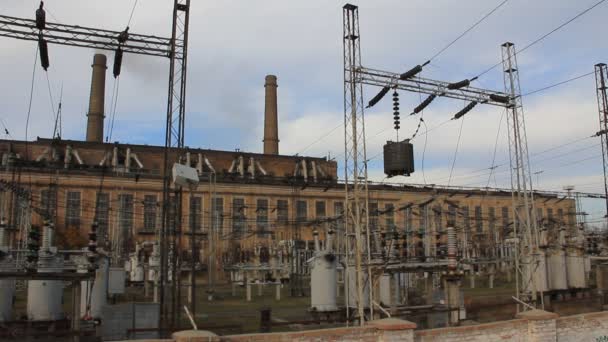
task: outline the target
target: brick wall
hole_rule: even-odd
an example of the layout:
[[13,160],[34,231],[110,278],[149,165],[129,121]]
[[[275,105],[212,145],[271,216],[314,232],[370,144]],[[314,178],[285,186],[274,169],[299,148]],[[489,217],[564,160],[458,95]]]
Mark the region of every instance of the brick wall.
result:
[[485,341],[508,341],[561,342],[608,341],[608,312],[591,313],[559,318],[557,314],[539,310],[532,310],[518,315],[517,319],[486,324],[414,331],[416,324],[407,321],[396,319],[386,319],[370,322],[364,327],[340,328],[280,333],[236,335],[220,337],[208,332],[181,332],[174,335],[173,340],[177,342],[196,342],[200,341],[229,342],[306,342],[329,341],[358,341],[391,342],[464,341],[468,342]]
[[558,318],[556,321],[557,341],[562,342],[603,341],[601,342],[608,341],[608,312],[599,312],[595,313],[590,313]]

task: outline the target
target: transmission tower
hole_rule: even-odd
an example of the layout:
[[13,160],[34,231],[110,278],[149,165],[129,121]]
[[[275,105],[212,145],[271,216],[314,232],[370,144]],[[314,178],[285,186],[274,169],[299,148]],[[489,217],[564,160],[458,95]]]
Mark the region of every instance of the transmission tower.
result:
[[[517,256],[515,261],[516,273],[516,294],[517,298],[527,303],[535,302],[538,291],[534,275],[539,262],[538,237],[538,229],[534,204],[532,181],[529,163],[528,148],[524,114],[521,93],[516,51],[513,43],[507,42],[502,45],[502,61],[504,76],[504,90],[509,95],[510,101],[506,107],[507,111],[509,149],[510,157],[512,206],[514,237],[517,242],[515,246]],[[543,301],[541,290],[541,306]]]
[[[351,245],[354,239],[354,263],[356,278],[356,289],[357,307],[360,324],[364,324],[364,282],[362,266],[362,254],[367,251],[367,265],[370,260],[368,218],[369,218],[368,203],[369,196],[368,189],[364,110],[362,84],[359,75],[361,60],[358,7],[347,3],[343,8],[343,47],[344,69],[344,121],[345,143],[345,222],[346,234],[347,276],[350,264]],[[368,286],[369,296],[369,307],[372,311],[372,286]],[[370,284],[372,280],[370,269],[368,265],[368,280]],[[351,280],[347,277],[347,289]],[[352,303],[348,302],[347,307]]]
[[600,63],[595,66],[596,90],[597,94],[600,129],[598,133],[601,137],[601,141],[603,161],[604,183],[606,199],[606,214],[608,218],[608,135],[608,100],[606,83],[608,79],[608,69],[606,64]]
[[[167,323],[170,316],[173,324],[177,322],[181,313],[179,291],[179,277],[168,284],[168,262],[171,261],[171,269],[177,271],[179,267],[179,241],[177,237],[181,232],[181,190],[176,190],[175,201],[177,209],[170,212],[174,217],[169,217],[169,198],[171,194],[170,170],[175,160],[170,160],[169,152],[172,148],[183,149],[184,141],[187,59],[190,0],[173,0],[173,17],[171,38],[160,37],[115,31],[80,26],[46,22],[46,27],[41,31],[37,26],[35,20],[0,15],[0,36],[23,40],[38,41],[43,38],[50,44],[55,44],[115,51],[119,49],[128,53],[169,58],[170,62],[163,171],[164,180],[163,187],[162,226],[159,232],[161,251],[160,294],[160,311],[161,323]],[[168,303],[165,292],[170,284],[172,302]],[[127,40],[120,40],[124,36]]]

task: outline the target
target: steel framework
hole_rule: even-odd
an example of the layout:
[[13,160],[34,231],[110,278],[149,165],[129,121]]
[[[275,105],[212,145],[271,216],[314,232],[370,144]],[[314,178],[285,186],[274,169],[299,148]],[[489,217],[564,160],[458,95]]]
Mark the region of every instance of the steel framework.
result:
[[[512,43],[502,44],[502,57],[504,72],[504,92],[482,89],[469,86],[473,80],[452,83],[429,79],[416,76],[417,72],[401,74],[363,67],[361,62],[358,7],[347,3],[343,8],[344,74],[345,173],[345,183],[347,219],[346,223],[347,235],[355,238],[354,254],[357,271],[357,297],[362,298],[363,273],[360,262],[364,249],[364,239],[369,245],[368,212],[368,190],[362,84],[383,87],[384,95],[390,88],[468,101],[473,105],[484,104],[502,107],[507,110],[509,123],[509,139],[511,170],[512,213],[515,221],[513,238],[517,243],[519,252],[515,258],[518,277],[517,298],[526,302],[535,304],[537,290],[534,280],[534,268],[538,265],[538,231],[535,213],[524,116],[515,49]],[[363,308],[358,306],[359,316],[363,316]],[[368,247],[366,256],[370,258]],[[370,292],[370,301],[374,300]],[[418,65],[418,72],[423,69]]]
[[[351,261],[349,260],[352,249],[350,245],[354,242],[354,263],[356,274],[357,307],[360,324],[364,324],[364,307],[363,298],[364,284],[362,266],[362,254],[367,251],[367,264],[370,265],[370,254],[369,245],[370,241],[369,220],[369,201],[365,129],[362,81],[360,80],[361,56],[358,7],[347,3],[343,8],[343,47],[344,69],[344,116],[345,150],[345,219],[347,267],[347,275]],[[369,308],[373,311],[372,298],[371,273],[368,265],[368,290],[370,294]],[[347,291],[350,291],[349,276],[346,276]],[[347,302],[347,307],[351,304]]]
[[[165,322],[170,313],[174,313],[171,323],[175,323],[179,318],[179,281],[179,277],[172,282],[171,306],[166,305],[165,289],[168,284],[167,277],[168,268],[167,262],[172,262],[171,269],[175,273],[179,268],[178,252],[179,242],[176,235],[181,234],[181,189],[175,192],[175,202],[178,210],[173,211],[174,218],[169,217],[168,209],[171,186],[169,174],[172,163],[169,159],[169,149],[174,148],[183,149],[184,142],[187,60],[190,0],[173,0],[173,17],[171,38],[129,33],[126,41],[119,41],[119,35],[124,32],[47,22],[44,30],[38,30],[35,20],[0,15],[0,36],[23,40],[38,41],[41,34],[48,43],[113,51],[120,47],[123,52],[168,58],[170,62],[169,74],[165,140],[162,220],[163,224],[159,232],[161,247],[160,297],[161,313],[161,321]],[[168,222],[173,222],[172,227],[168,227]]]
[[[507,114],[510,159],[512,199],[512,205],[514,237],[518,238],[520,243],[516,245],[516,289],[517,297],[525,302],[532,302],[536,301],[537,288],[534,279],[535,270],[539,264],[538,244],[538,224],[534,207],[534,201],[524,114],[521,93],[516,51],[513,43],[507,42],[502,45],[502,63],[504,75],[504,87],[510,98],[510,103],[506,106]],[[544,306],[542,292],[540,293],[541,305]]]
[[600,130],[598,134],[601,138],[602,153],[603,159],[604,187],[606,198],[606,214],[608,218],[608,99],[606,83],[608,79],[608,68],[606,64],[601,63],[596,65],[595,66],[595,70],[596,88],[598,107]]

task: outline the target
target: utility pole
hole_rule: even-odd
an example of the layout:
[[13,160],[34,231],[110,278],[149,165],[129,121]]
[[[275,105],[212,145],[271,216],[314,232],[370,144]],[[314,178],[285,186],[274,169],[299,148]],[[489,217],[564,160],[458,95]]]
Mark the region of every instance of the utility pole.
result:
[[604,188],[606,197],[605,201],[606,207],[606,216],[608,219],[608,135],[608,103],[607,88],[606,84],[608,80],[608,69],[605,63],[595,65],[596,89],[598,106],[600,130],[597,134],[601,137],[601,142],[603,162],[604,182]]

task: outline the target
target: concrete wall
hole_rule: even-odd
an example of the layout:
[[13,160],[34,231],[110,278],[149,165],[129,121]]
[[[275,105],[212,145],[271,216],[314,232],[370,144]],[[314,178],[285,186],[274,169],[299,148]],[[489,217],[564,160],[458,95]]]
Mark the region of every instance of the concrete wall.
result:
[[532,310],[518,315],[517,319],[487,324],[415,331],[416,324],[398,319],[384,319],[368,323],[365,327],[340,328],[281,333],[234,335],[230,336],[216,336],[210,332],[194,331],[179,332],[173,335],[173,341],[180,342],[217,341],[234,342],[296,342],[331,341],[373,341],[384,342],[401,341],[410,342],[443,341],[464,341],[468,342],[483,341],[516,341],[561,342],[608,341],[608,312],[593,313],[559,318],[557,314],[539,310]]

